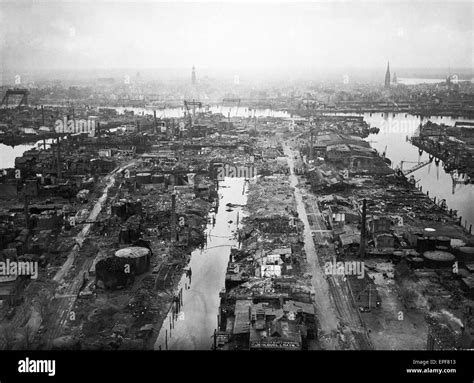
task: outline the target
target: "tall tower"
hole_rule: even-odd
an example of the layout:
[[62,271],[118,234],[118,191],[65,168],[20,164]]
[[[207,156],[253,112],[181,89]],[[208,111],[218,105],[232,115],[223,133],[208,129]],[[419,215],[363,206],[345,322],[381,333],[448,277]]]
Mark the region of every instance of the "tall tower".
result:
[[387,67],[387,68],[385,76],[385,88],[390,88],[390,72],[389,61]]
[[195,67],[193,64],[192,71],[192,85],[195,85],[196,83],[196,78]]

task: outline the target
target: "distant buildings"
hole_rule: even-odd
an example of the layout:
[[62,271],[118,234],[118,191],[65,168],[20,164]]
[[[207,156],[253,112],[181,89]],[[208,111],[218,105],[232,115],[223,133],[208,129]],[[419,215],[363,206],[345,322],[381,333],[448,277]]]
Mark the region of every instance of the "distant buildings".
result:
[[389,61],[387,67],[387,68],[385,76],[385,83],[384,85],[386,89],[390,88],[390,72]]
[[195,66],[193,66],[192,69],[192,85],[195,85],[196,83],[196,79]]
[[446,85],[448,90],[459,90],[458,77],[457,75],[453,75],[449,74],[446,78]]

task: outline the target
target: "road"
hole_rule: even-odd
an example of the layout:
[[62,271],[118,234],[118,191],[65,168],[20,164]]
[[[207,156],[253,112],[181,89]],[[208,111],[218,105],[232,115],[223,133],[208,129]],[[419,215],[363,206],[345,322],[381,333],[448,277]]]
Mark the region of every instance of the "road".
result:
[[312,276],[311,281],[314,292],[315,306],[320,329],[319,330],[319,338],[324,348],[333,349],[338,349],[338,329],[339,321],[330,298],[330,290],[323,271],[319,263],[318,256],[313,241],[311,230],[301,192],[297,186],[298,180],[294,172],[294,165],[293,154],[289,146],[284,145],[284,152],[287,157],[290,170],[290,183],[294,190],[294,194],[296,201],[298,214],[300,219],[304,225],[304,246],[308,263]]
[[56,274],[53,279],[53,281],[60,283],[62,282],[69,271],[74,261],[80,250],[85,239],[88,235],[93,224],[96,220],[98,215],[101,211],[103,206],[107,199],[108,193],[109,188],[114,184],[115,180],[115,175],[119,172],[125,168],[120,168],[106,176],[106,186],[101,197],[98,200],[91,211],[87,219],[87,223],[77,235],[75,239],[76,243],[73,248],[69,253],[66,261],[61,268]]
[[105,179],[106,185],[102,195],[95,204],[87,219],[88,222],[76,236],[76,244],[70,252],[66,261],[53,279],[60,284],[64,283],[64,279],[70,271],[75,272],[71,280],[67,282],[67,288],[63,291],[57,291],[51,303],[51,312],[56,313],[52,323],[48,324],[47,333],[45,334],[46,342],[46,349],[51,348],[52,341],[61,335],[68,322],[75,320],[75,315],[72,311],[79,292],[83,283],[84,273],[88,272],[94,261],[94,257],[85,257],[76,264],[76,269],[70,270],[76,258],[79,254],[83,244],[89,233],[93,224],[97,218],[108,198],[108,190],[115,184],[116,175],[135,163],[134,161],[115,170],[107,175]]
[[[290,181],[295,191],[295,196],[299,217],[304,225],[304,233],[305,247],[308,263],[311,267],[312,283],[315,295],[315,304],[322,333],[319,337],[324,346],[330,349],[342,348],[357,349],[371,349],[372,346],[359,312],[352,299],[348,283],[343,276],[326,275],[321,266],[317,250],[314,244],[313,236],[317,243],[326,243],[332,233],[327,229],[323,217],[315,200],[311,198],[307,199],[307,205],[303,200],[304,189],[297,188],[298,180],[294,172],[294,154],[289,146],[284,145],[284,149],[290,168]],[[336,256],[334,247],[330,244],[320,250],[325,257],[329,256],[331,258]],[[308,218],[311,217],[311,225]]]
[[[327,280],[338,317],[340,321],[341,330],[344,335],[344,341],[347,347],[354,349],[368,349],[372,348],[371,343],[366,331],[358,309],[354,303],[349,286],[349,282],[342,276],[336,275],[327,275]],[[327,241],[330,235],[331,231],[326,230],[326,224],[317,204],[314,199],[308,199],[306,206],[307,215],[312,217],[313,227],[317,229],[312,231],[315,239],[317,243],[323,243]],[[328,243],[328,247],[322,247],[319,254],[324,255],[324,259],[331,259],[336,258],[335,247]]]

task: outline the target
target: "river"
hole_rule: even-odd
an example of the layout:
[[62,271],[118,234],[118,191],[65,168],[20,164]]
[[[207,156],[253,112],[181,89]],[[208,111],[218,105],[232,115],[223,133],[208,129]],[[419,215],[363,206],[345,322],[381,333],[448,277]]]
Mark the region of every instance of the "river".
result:
[[[15,165],[15,157],[21,157],[25,151],[32,149],[36,147],[37,149],[41,145],[42,147],[43,141],[41,140],[33,144],[25,144],[17,145],[13,147],[5,144],[0,144],[0,169],[13,168]],[[51,145],[52,139],[46,140],[46,145]]]
[[217,327],[217,317],[219,310],[219,292],[225,288],[225,276],[231,248],[240,246],[234,236],[243,216],[243,207],[236,207],[228,211],[227,203],[246,205],[247,195],[246,187],[244,192],[245,179],[241,178],[227,178],[220,184],[219,193],[219,206],[214,226],[211,222],[206,228],[207,244],[203,250],[198,249],[193,252],[188,266],[192,272],[191,279],[184,273],[179,283],[178,291],[182,288],[183,293],[181,311],[175,316],[170,312],[164,321],[155,345],[155,349],[184,350],[211,350],[213,332]]
[[18,145],[14,147],[8,146],[9,145],[0,144],[0,169],[9,168],[13,168],[15,163],[15,158],[22,156],[24,152],[34,147],[35,145],[28,144],[24,145]]
[[[420,117],[402,113],[365,113],[363,114],[350,114],[364,117],[364,120],[372,126],[380,129],[379,134],[371,134],[366,140],[382,154],[386,148],[386,155],[392,162],[393,167],[400,166],[401,161],[408,161],[403,164],[403,169],[409,169],[417,164],[428,160],[428,153],[423,153],[420,157],[418,149],[406,139],[415,133],[421,122]],[[462,216],[463,225],[467,220],[467,228],[474,223],[474,184],[460,184],[454,185],[450,174],[444,171],[441,161],[437,167],[434,161],[428,165],[412,173],[424,192],[429,191],[430,196],[438,199],[445,199],[449,209],[458,210],[458,216]],[[443,116],[432,116],[428,119],[435,123],[453,126],[456,121],[474,121],[469,119]],[[423,122],[427,121],[426,117]]]
[[[269,109],[262,109],[260,108],[254,109],[243,106],[239,106],[214,105],[202,109],[207,110],[213,113],[213,114],[220,113],[227,117],[230,112],[230,117],[269,117],[290,118],[291,116],[288,112],[284,111]],[[154,108],[156,111],[157,118],[179,118],[184,116],[185,109],[184,107],[176,108],[171,108],[161,109],[148,107],[143,108],[135,107],[116,107],[114,108],[120,114],[124,113],[124,111],[133,111],[134,113],[139,115],[146,114],[152,115]],[[199,108],[196,108],[196,112],[198,112]],[[191,106],[189,110],[193,110]]]

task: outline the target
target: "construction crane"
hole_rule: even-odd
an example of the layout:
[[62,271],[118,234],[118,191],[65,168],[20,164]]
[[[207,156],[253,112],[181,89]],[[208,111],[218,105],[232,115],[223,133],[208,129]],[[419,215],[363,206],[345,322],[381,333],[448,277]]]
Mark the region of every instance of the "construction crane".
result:
[[[186,123],[180,123],[180,130],[182,134],[182,137],[184,137],[184,131],[188,131],[186,130],[191,129],[194,125],[196,117],[196,106],[201,112],[202,106],[202,102],[193,99],[192,101],[184,100],[184,105],[186,109],[185,115],[186,119]],[[192,114],[190,111],[190,107],[192,107]]]
[[[184,100],[184,105],[186,109],[186,116],[188,120],[186,124],[186,128],[189,127],[193,127],[196,116],[196,108],[197,106],[200,111],[202,108],[202,102],[198,101],[197,101],[193,99],[192,101]],[[192,115],[190,112],[190,107],[192,107]]]
[[[410,174],[418,170],[431,163],[431,161],[429,160],[422,162],[410,161],[402,160],[400,163],[400,169],[405,176]],[[418,164],[413,167],[407,170],[403,170],[403,164],[406,163],[411,163]]]
[[202,102],[196,101],[194,99],[191,101],[184,100],[184,105],[186,109],[188,116],[190,110],[189,106],[192,106],[192,117],[194,120],[196,113],[196,105],[200,110],[202,107]]
[[1,106],[5,105],[6,108],[8,108],[8,103],[10,95],[11,96],[22,96],[17,107],[18,109],[23,104],[28,107],[28,99],[29,91],[26,89],[15,88],[13,89],[7,89],[7,90],[4,96],[0,105]]

